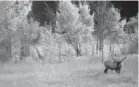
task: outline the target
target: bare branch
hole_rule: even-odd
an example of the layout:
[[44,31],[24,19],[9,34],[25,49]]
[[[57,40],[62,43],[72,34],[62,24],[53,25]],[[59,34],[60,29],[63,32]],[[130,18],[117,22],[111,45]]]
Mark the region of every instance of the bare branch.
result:
[[35,45],[34,46],[38,54],[39,58],[40,61],[41,59],[43,63],[44,61],[44,59],[39,51]]
[[56,21],[56,19],[57,21],[56,16],[52,10],[51,10],[46,2],[44,2],[45,8],[44,10],[46,11],[42,13],[50,17],[51,19]]

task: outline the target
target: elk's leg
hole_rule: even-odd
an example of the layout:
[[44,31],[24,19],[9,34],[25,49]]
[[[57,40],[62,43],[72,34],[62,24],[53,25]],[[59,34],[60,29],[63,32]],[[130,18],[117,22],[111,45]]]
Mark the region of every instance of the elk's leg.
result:
[[122,69],[117,70],[119,71],[119,75],[121,71],[121,70]]
[[121,67],[121,66],[117,68],[117,73],[119,73],[120,75]]
[[120,74],[120,69],[116,69],[116,71],[115,69],[116,73]]
[[115,69],[116,73],[119,73],[119,70],[116,69],[116,71]]
[[108,68],[105,68],[104,73],[107,74]]

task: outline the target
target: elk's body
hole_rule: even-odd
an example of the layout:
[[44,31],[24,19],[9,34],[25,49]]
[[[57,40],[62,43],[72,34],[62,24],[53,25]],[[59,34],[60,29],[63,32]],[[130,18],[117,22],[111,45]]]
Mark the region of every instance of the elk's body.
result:
[[116,60],[112,57],[113,60],[108,60],[104,62],[105,68],[104,73],[107,73],[108,70],[114,70],[118,73],[120,74],[121,68],[122,68],[122,64],[123,60],[124,60],[128,57],[127,56],[121,60],[120,61]]

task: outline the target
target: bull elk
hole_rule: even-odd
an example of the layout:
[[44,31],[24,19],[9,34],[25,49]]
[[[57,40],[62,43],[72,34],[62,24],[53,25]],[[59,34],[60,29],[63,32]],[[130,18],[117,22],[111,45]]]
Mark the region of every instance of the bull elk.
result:
[[107,74],[107,71],[110,70],[115,70],[117,74],[118,72],[120,75],[120,72],[122,67],[122,63],[127,57],[127,53],[124,58],[120,60],[116,60],[115,57],[114,59],[112,55],[112,61],[108,60],[104,62],[105,68],[104,73]]

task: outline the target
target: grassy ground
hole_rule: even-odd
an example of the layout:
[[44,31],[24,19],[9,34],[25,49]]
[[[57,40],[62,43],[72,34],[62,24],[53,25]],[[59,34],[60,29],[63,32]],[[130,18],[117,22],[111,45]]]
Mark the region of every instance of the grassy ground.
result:
[[[103,64],[99,61],[100,59],[95,57],[85,58],[84,57],[76,59],[71,59],[67,62],[62,63],[58,64],[46,64],[43,66],[42,66],[39,64],[34,63],[28,64],[30,63],[14,64],[10,63],[6,64],[0,66],[0,87],[137,87],[137,80],[138,72],[137,74],[138,68],[138,61],[137,55],[132,55],[126,60],[125,61],[123,65],[123,68],[120,75],[116,73],[113,71],[109,71],[107,75],[103,73],[104,68]],[[91,63],[90,61],[91,59]]]

